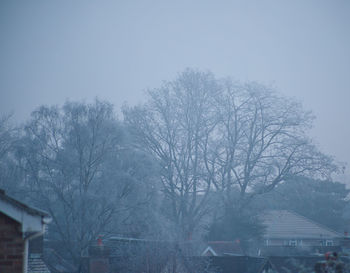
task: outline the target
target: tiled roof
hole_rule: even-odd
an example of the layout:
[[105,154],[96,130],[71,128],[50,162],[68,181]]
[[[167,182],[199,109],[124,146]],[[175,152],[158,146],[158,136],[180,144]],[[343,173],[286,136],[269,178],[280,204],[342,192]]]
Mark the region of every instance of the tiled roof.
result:
[[264,238],[288,239],[330,239],[342,237],[342,235],[328,228],[309,219],[290,211],[284,210],[272,210],[265,212],[262,216],[262,221],[266,228]]
[[44,263],[40,254],[31,254],[29,258],[28,259],[28,273],[50,273],[50,272],[45,263]]

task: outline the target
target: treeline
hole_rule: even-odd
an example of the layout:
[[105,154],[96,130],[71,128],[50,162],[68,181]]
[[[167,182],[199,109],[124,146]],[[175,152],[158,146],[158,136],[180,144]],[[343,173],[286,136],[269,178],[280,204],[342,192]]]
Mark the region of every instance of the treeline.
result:
[[266,208],[283,208],[292,209],[339,230],[343,228],[343,214],[348,204],[346,197],[348,193],[343,184],[326,181],[337,168],[332,158],[320,152],[308,137],[307,131],[312,124],[313,116],[297,102],[280,95],[268,87],[252,82],[244,83],[236,82],[231,79],[216,79],[212,73],[187,69],[172,81],[163,83],[161,87],[148,91],[146,103],[138,106],[125,106],[122,110],[124,118],[118,119],[111,104],[97,99],[92,103],[67,102],[62,106],[42,106],[34,111],[24,125],[17,128],[11,127],[11,119],[5,116],[0,123],[0,187],[12,195],[49,212],[53,219],[49,232],[49,239],[60,243],[57,251],[70,258],[78,265],[87,253],[88,246],[100,235],[119,234],[135,237],[179,241],[209,239],[226,240],[259,238],[263,231],[257,217],[260,210]]

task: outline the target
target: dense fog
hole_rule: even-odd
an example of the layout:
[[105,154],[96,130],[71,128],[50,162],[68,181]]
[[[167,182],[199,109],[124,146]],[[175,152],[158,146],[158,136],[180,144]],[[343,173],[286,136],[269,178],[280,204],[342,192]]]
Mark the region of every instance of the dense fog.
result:
[[[271,230],[266,221],[271,210],[285,217],[300,219],[340,237],[350,231],[349,177],[350,145],[349,106],[350,68],[349,1],[250,1],[192,1],[150,1],[1,1],[0,6],[0,187],[10,196],[49,213],[52,220],[44,237],[44,254],[53,251],[73,267],[72,272],[91,272],[91,257],[110,256],[110,272],[214,272],[211,262],[202,260],[203,250],[212,242],[229,242],[239,246],[240,254],[251,258],[268,256],[263,248],[273,241],[265,235]],[[295,235],[282,244],[300,248],[298,255],[314,255],[314,246],[307,246],[306,239]],[[319,236],[317,253],[323,253],[326,247],[338,247],[338,241]]]

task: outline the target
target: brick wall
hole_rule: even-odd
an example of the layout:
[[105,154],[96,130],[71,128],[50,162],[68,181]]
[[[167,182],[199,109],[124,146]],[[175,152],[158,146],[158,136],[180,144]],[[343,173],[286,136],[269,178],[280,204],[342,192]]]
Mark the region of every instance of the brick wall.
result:
[[90,255],[89,262],[89,273],[106,273],[110,272],[110,263],[109,259],[110,249],[103,246],[90,246],[89,251],[89,257]]
[[18,273],[22,272],[23,261],[24,243],[20,229],[20,224],[0,212],[0,273]]
[[109,259],[107,258],[90,258],[89,265],[89,273],[106,273],[110,272]]

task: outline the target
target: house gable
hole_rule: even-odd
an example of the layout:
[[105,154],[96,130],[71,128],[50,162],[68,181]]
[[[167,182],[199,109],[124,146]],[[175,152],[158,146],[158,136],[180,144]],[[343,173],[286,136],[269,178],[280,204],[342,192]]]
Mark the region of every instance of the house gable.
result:
[[47,213],[37,209],[30,207],[25,204],[18,201],[6,195],[4,191],[0,189],[0,212],[6,215],[10,218],[21,224],[21,231],[23,234],[28,233],[42,232],[45,224],[49,223],[50,219],[49,215]]
[[47,213],[28,206],[6,195],[4,191],[0,189],[0,272],[3,273],[36,272],[45,273],[49,273],[48,269],[42,270],[45,266],[40,257],[30,257],[28,265],[28,245],[30,240],[38,236],[42,235],[45,229],[45,224],[49,223],[51,219]]
[[208,244],[207,248],[202,252],[202,256],[214,256],[233,255],[243,255],[243,252],[241,247],[239,243],[238,242],[228,241],[209,241]]
[[218,254],[209,246],[202,252],[202,256],[218,256]]

